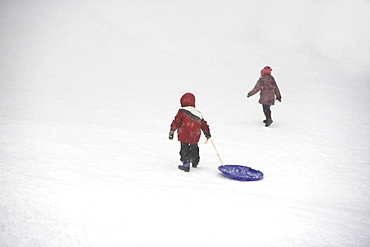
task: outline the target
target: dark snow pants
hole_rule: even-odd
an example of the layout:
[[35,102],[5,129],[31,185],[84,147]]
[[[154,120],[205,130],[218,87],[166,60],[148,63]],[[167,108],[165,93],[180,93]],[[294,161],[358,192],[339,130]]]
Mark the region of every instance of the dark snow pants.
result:
[[198,144],[191,144],[180,142],[181,143],[180,156],[180,161],[187,163],[198,164],[200,159],[199,154],[199,149]]
[[263,112],[270,112],[271,110],[270,109],[271,105],[262,105],[263,109]]

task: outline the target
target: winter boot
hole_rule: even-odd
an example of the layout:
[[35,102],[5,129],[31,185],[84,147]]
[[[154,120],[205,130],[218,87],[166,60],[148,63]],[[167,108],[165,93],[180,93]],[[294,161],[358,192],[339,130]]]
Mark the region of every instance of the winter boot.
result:
[[179,165],[178,167],[181,171],[182,170],[186,172],[189,172],[190,170],[190,163],[188,162],[183,162],[183,165]]
[[268,116],[267,117],[267,112],[265,110],[264,113],[266,119],[262,121],[264,122],[262,123],[266,123]]
[[267,111],[269,112],[265,112],[266,116],[266,120],[265,125],[266,127],[270,126],[273,122],[273,121],[271,117],[271,111]]
[[195,168],[198,166],[198,163],[192,163],[192,167]]

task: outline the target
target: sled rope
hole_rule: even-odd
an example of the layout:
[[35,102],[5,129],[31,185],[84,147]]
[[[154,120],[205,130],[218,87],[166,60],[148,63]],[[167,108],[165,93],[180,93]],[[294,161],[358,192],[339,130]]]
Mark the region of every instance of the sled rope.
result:
[[209,138],[209,139],[208,138],[205,142],[206,145],[208,142],[208,140],[212,140],[211,141],[211,142],[213,146],[220,161],[222,165],[224,165],[218,152],[216,148],[212,139],[213,138]]

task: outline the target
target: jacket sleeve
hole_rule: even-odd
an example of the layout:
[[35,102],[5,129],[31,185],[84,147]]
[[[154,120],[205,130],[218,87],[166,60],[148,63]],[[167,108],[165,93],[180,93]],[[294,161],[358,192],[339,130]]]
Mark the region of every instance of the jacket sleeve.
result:
[[210,134],[210,129],[208,124],[206,123],[208,122],[203,119],[202,120],[201,124],[201,128],[203,132],[205,135]]
[[180,110],[179,110],[175,117],[170,126],[170,131],[174,131],[180,127],[182,123],[182,114]]
[[256,84],[254,88],[247,94],[248,96],[248,97],[253,95],[255,94],[262,89],[262,84],[260,80],[256,83]]
[[275,81],[274,79],[275,87],[276,85],[275,90],[276,99],[281,100],[282,97],[279,89]]

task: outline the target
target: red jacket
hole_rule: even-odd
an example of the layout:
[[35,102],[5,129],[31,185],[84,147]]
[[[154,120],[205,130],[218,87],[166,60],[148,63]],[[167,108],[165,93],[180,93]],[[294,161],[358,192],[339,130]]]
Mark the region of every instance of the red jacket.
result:
[[203,118],[202,114],[195,108],[195,99],[194,95],[190,93],[185,93],[180,100],[182,108],[178,110],[177,114],[171,124],[170,128],[171,132],[177,130],[178,134],[178,141],[191,144],[198,144],[201,134],[201,129],[205,135],[210,133],[209,127],[207,123]]

